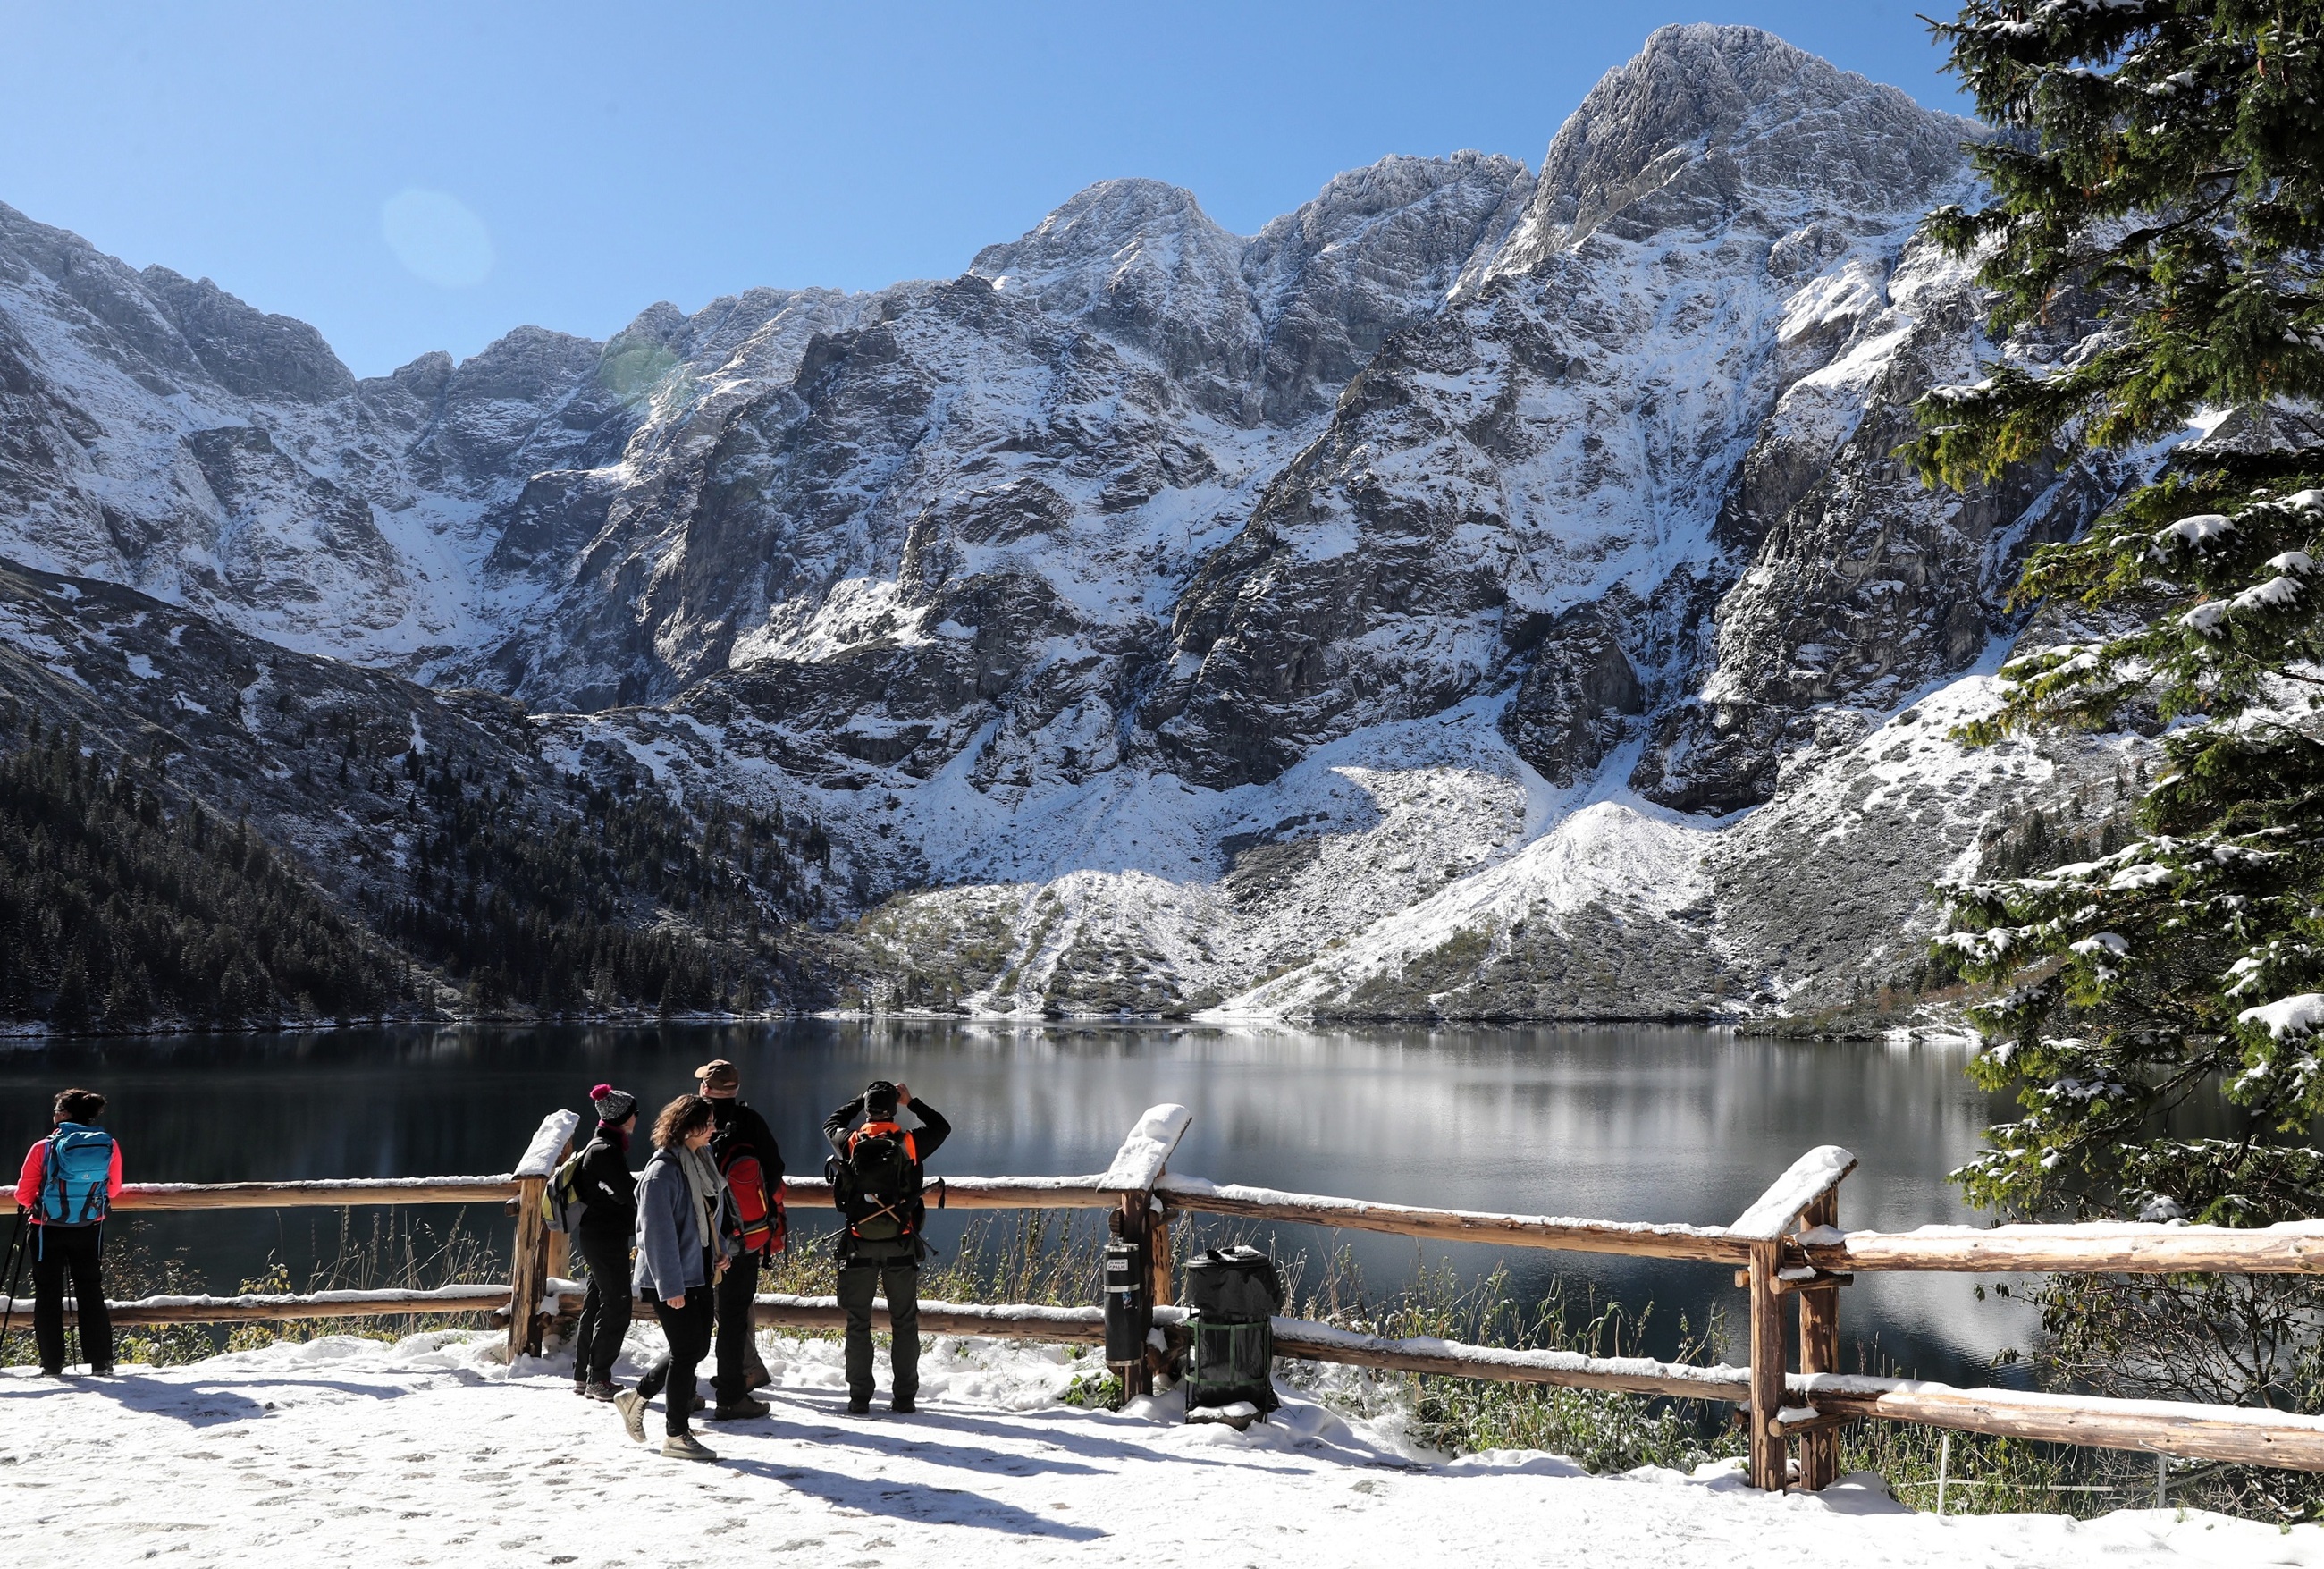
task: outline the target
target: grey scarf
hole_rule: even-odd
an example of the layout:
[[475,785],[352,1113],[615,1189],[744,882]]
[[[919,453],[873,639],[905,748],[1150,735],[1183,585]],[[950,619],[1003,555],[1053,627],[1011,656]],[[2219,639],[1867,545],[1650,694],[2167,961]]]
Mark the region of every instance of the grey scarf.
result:
[[705,1149],[697,1150],[680,1146],[674,1151],[697,1206],[700,1233],[705,1248],[715,1255],[719,1251],[716,1225],[719,1196],[728,1185]]

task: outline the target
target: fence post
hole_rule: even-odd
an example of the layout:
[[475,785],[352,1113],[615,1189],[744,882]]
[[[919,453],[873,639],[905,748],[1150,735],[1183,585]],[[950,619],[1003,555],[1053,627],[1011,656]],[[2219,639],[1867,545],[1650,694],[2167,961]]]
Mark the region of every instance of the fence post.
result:
[[[1821,1282],[1799,1293],[1800,1371],[1804,1375],[1839,1372],[1839,1281]],[[1802,1435],[1800,1453],[1801,1484],[1805,1491],[1819,1491],[1838,1480],[1838,1433],[1822,1427]],[[1836,1186],[1809,1204],[1801,1214],[1803,1228],[1838,1225],[1839,1194]]]
[[1788,1444],[1775,1421],[1784,1406],[1786,1353],[1783,1301],[1775,1286],[1780,1261],[1780,1242],[1755,1241],[1751,1246],[1748,1278],[1749,1389],[1749,1472],[1753,1486],[1768,1491],[1782,1491],[1788,1483]]
[[540,1306],[548,1273],[548,1228],[542,1211],[547,1184],[580,1121],[577,1112],[561,1109],[545,1116],[513,1173],[518,1186],[515,1233],[512,1246],[508,1354],[512,1367],[519,1354],[538,1352],[540,1343]]
[[1783,1491],[1789,1483],[1789,1444],[1778,1417],[1784,1407],[1788,1353],[1780,1281],[1783,1238],[1793,1230],[1804,1211],[1826,1196],[1858,1163],[1853,1154],[1838,1146],[1821,1146],[1804,1154],[1728,1229],[1749,1242],[1749,1470],[1753,1486],[1768,1491]]
[[[1150,1338],[1153,1304],[1168,1286],[1167,1231],[1154,1214],[1153,1189],[1167,1160],[1191,1123],[1191,1112],[1182,1105],[1165,1103],[1149,1108],[1132,1127],[1108,1170],[1096,1184],[1097,1190],[1119,1195],[1122,1238],[1144,1248],[1148,1288],[1138,1324],[1141,1343]],[[1133,1363],[1121,1364],[1119,1371],[1125,1396],[1151,1394],[1155,1359],[1150,1354]]]

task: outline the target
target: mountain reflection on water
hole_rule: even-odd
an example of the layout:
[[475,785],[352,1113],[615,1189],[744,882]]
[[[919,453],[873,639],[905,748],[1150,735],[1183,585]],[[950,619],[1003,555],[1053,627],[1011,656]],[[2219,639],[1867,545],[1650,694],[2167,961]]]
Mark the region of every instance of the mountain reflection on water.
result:
[[[1301,1029],[813,1020],[763,1025],[339,1030],[304,1036],[103,1038],[0,1055],[0,1132],[13,1153],[44,1131],[52,1090],[79,1083],[105,1091],[132,1181],[480,1174],[508,1170],[547,1110],[582,1106],[591,1084],[610,1079],[652,1106],[690,1087],[695,1065],[722,1056],[742,1066],[745,1098],[768,1115],[795,1176],[821,1172],[821,1119],[876,1075],[904,1081],[943,1110],[956,1129],[936,1170],[979,1175],[1098,1172],[1141,1109],[1176,1100],[1195,1112],[1173,1171],[1300,1191],[1470,1209],[1707,1223],[1730,1222],[1802,1149],[1844,1143],[1862,1160],[1842,1191],[1843,1223],[1887,1229],[1973,1219],[1945,1178],[2007,1105],[1967,1082],[1964,1048],[1773,1041],[1685,1028]],[[1506,1259],[1521,1292],[1537,1295],[1560,1272],[1637,1306],[1654,1301],[1654,1349],[1671,1350],[1681,1313],[1695,1324],[1723,1305],[1738,1361],[1743,1296],[1718,1267],[1529,1251],[1284,1227],[1279,1250],[1312,1260],[1344,1242],[1376,1295],[1408,1278],[1416,1260],[1448,1259],[1473,1277]],[[1842,1298],[1843,1336],[1923,1375],[1983,1380],[1988,1359],[2032,1334],[2032,1316],[2015,1297],[1976,1299],[1972,1277],[1860,1276]],[[156,1248],[187,1248],[215,1289],[258,1274],[278,1252],[299,1278],[337,1226],[330,1211],[240,1211],[150,1217],[143,1234]],[[948,1252],[961,1218],[937,1216],[930,1237]],[[508,1222],[478,1209],[468,1217],[498,1239]],[[795,1213],[794,1233],[823,1227],[823,1212]]]

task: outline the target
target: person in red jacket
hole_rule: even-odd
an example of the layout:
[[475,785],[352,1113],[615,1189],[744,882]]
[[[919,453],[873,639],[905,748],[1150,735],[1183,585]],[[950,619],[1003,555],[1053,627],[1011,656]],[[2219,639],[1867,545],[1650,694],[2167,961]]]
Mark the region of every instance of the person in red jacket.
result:
[[85,1355],[96,1375],[113,1373],[114,1346],[101,1276],[102,1223],[122,1187],[122,1158],[117,1142],[95,1124],[106,1104],[103,1094],[77,1087],[59,1094],[52,1105],[52,1134],[30,1147],[14,1191],[15,1204],[33,1228],[28,1245],[33,1259],[35,1340],[44,1374],[60,1378],[65,1365],[64,1285],[69,1273],[76,1299]]

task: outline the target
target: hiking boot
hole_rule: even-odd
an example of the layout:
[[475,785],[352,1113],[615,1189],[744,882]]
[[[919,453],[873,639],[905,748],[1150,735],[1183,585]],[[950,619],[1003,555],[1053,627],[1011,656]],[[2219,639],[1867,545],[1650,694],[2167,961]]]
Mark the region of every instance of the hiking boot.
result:
[[868,1415],[870,1408],[870,1401],[867,1396],[851,1396],[848,1401],[847,1409],[848,1414],[855,1416]]
[[576,1397],[586,1397],[588,1393],[588,1383],[586,1376],[575,1378],[573,1388],[573,1391]]
[[914,1414],[916,1407],[915,1397],[900,1395],[892,1398],[890,1409],[893,1413],[907,1415]]
[[714,1462],[718,1458],[716,1454],[687,1432],[669,1435],[660,1450],[662,1456],[696,1462]]
[[715,1421],[728,1421],[749,1420],[767,1417],[771,1409],[768,1403],[745,1396],[731,1399],[722,1399],[710,1414],[710,1419]]
[[623,1390],[615,1394],[612,1400],[632,1442],[641,1443],[645,1441],[644,1421],[647,1401],[634,1390]]
[[768,1386],[773,1382],[773,1375],[762,1365],[754,1364],[746,1371],[744,1377],[744,1389],[746,1393],[756,1389]]
[[609,1380],[598,1380],[589,1381],[581,1391],[588,1399],[603,1402],[613,1402],[621,1391],[618,1386]]
[[92,1377],[109,1378],[115,1376],[115,1369],[111,1363],[91,1367]]

